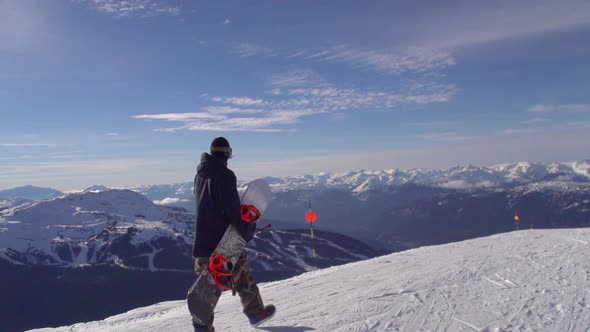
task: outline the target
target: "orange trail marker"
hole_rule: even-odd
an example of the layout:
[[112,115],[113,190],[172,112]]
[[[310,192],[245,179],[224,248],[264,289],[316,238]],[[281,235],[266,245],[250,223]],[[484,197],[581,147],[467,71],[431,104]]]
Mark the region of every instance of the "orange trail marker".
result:
[[314,240],[314,230],[313,225],[317,219],[317,215],[311,208],[311,200],[309,200],[309,211],[306,213],[305,218],[310,225],[312,252],[314,257],[315,267],[317,270],[317,254],[315,249]]
[[517,212],[516,214],[515,212],[514,218],[516,226],[516,230],[519,230],[519,225],[520,217]]
[[311,210],[307,212],[305,217],[308,222],[310,223],[314,223],[317,219],[317,214],[313,211]]

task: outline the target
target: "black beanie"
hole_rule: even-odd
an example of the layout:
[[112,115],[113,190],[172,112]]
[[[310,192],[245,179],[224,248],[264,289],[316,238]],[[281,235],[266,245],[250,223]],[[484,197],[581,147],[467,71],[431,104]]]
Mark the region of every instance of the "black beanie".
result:
[[211,143],[210,151],[212,155],[216,155],[214,156],[229,158],[231,155],[231,148],[229,143],[227,139],[223,137],[216,137]]

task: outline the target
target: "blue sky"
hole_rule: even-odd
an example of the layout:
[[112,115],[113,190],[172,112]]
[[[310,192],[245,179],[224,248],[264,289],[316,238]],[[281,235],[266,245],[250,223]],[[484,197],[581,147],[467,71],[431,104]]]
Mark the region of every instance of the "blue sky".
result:
[[226,136],[231,142],[236,157],[229,163],[240,179],[358,169],[445,168],[460,164],[490,165],[518,161],[570,161],[590,159],[590,1],[245,1],[65,0],[1,0],[0,11],[0,189],[31,184],[70,190],[97,184],[120,186],[191,181],[200,155],[215,136]]

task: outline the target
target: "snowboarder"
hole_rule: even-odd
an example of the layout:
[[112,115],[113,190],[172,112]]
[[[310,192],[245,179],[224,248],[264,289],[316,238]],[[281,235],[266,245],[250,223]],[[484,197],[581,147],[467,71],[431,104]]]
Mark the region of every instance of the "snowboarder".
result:
[[[193,250],[193,256],[195,263],[195,272],[199,274],[207,271],[210,256],[216,248],[225,231],[230,224],[236,227],[241,236],[248,242],[253,238],[255,230],[255,223],[246,223],[242,221],[240,213],[240,200],[237,190],[237,180],[235,174],[227,166],[228,161],[232,156],[232,150],[228,141],[222,137],[218,137],[211,142],[210,153],[203,153],[197,171],[194,182],[194,190],[197,212]],[[234,292],[239,295],[243,306],[243,313],[248,317],[250,324],[257,326],[272,317],[277,309],[272,305],[264,306],[259,290],[250,273],[246,254],[242,253],[233,270],[232,283]],[[193,325],[196,331],[210,332],[215,330],[213,326],[213,317],[204,325],[193,316]]]

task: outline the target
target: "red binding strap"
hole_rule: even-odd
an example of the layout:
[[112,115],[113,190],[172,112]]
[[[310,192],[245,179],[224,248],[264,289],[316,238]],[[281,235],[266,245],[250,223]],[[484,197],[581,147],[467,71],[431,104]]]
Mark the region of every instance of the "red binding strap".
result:
[[240,212],[242,220],[248,223],[254,222],[258,220],[261,216],[261,214],[259,210],[253,205],[241,205],[240,210]]
[[220,277],[231,277],[234,275],[230,272],[225,272],[224,265],[226,263],[231,263],[228,259],[223,256],[219,254],[213,254],[209,261],[208,269],[211,274],[216,285],[223,289],[227,290],[231,290],[232,288],[226,286],[220,281]]

